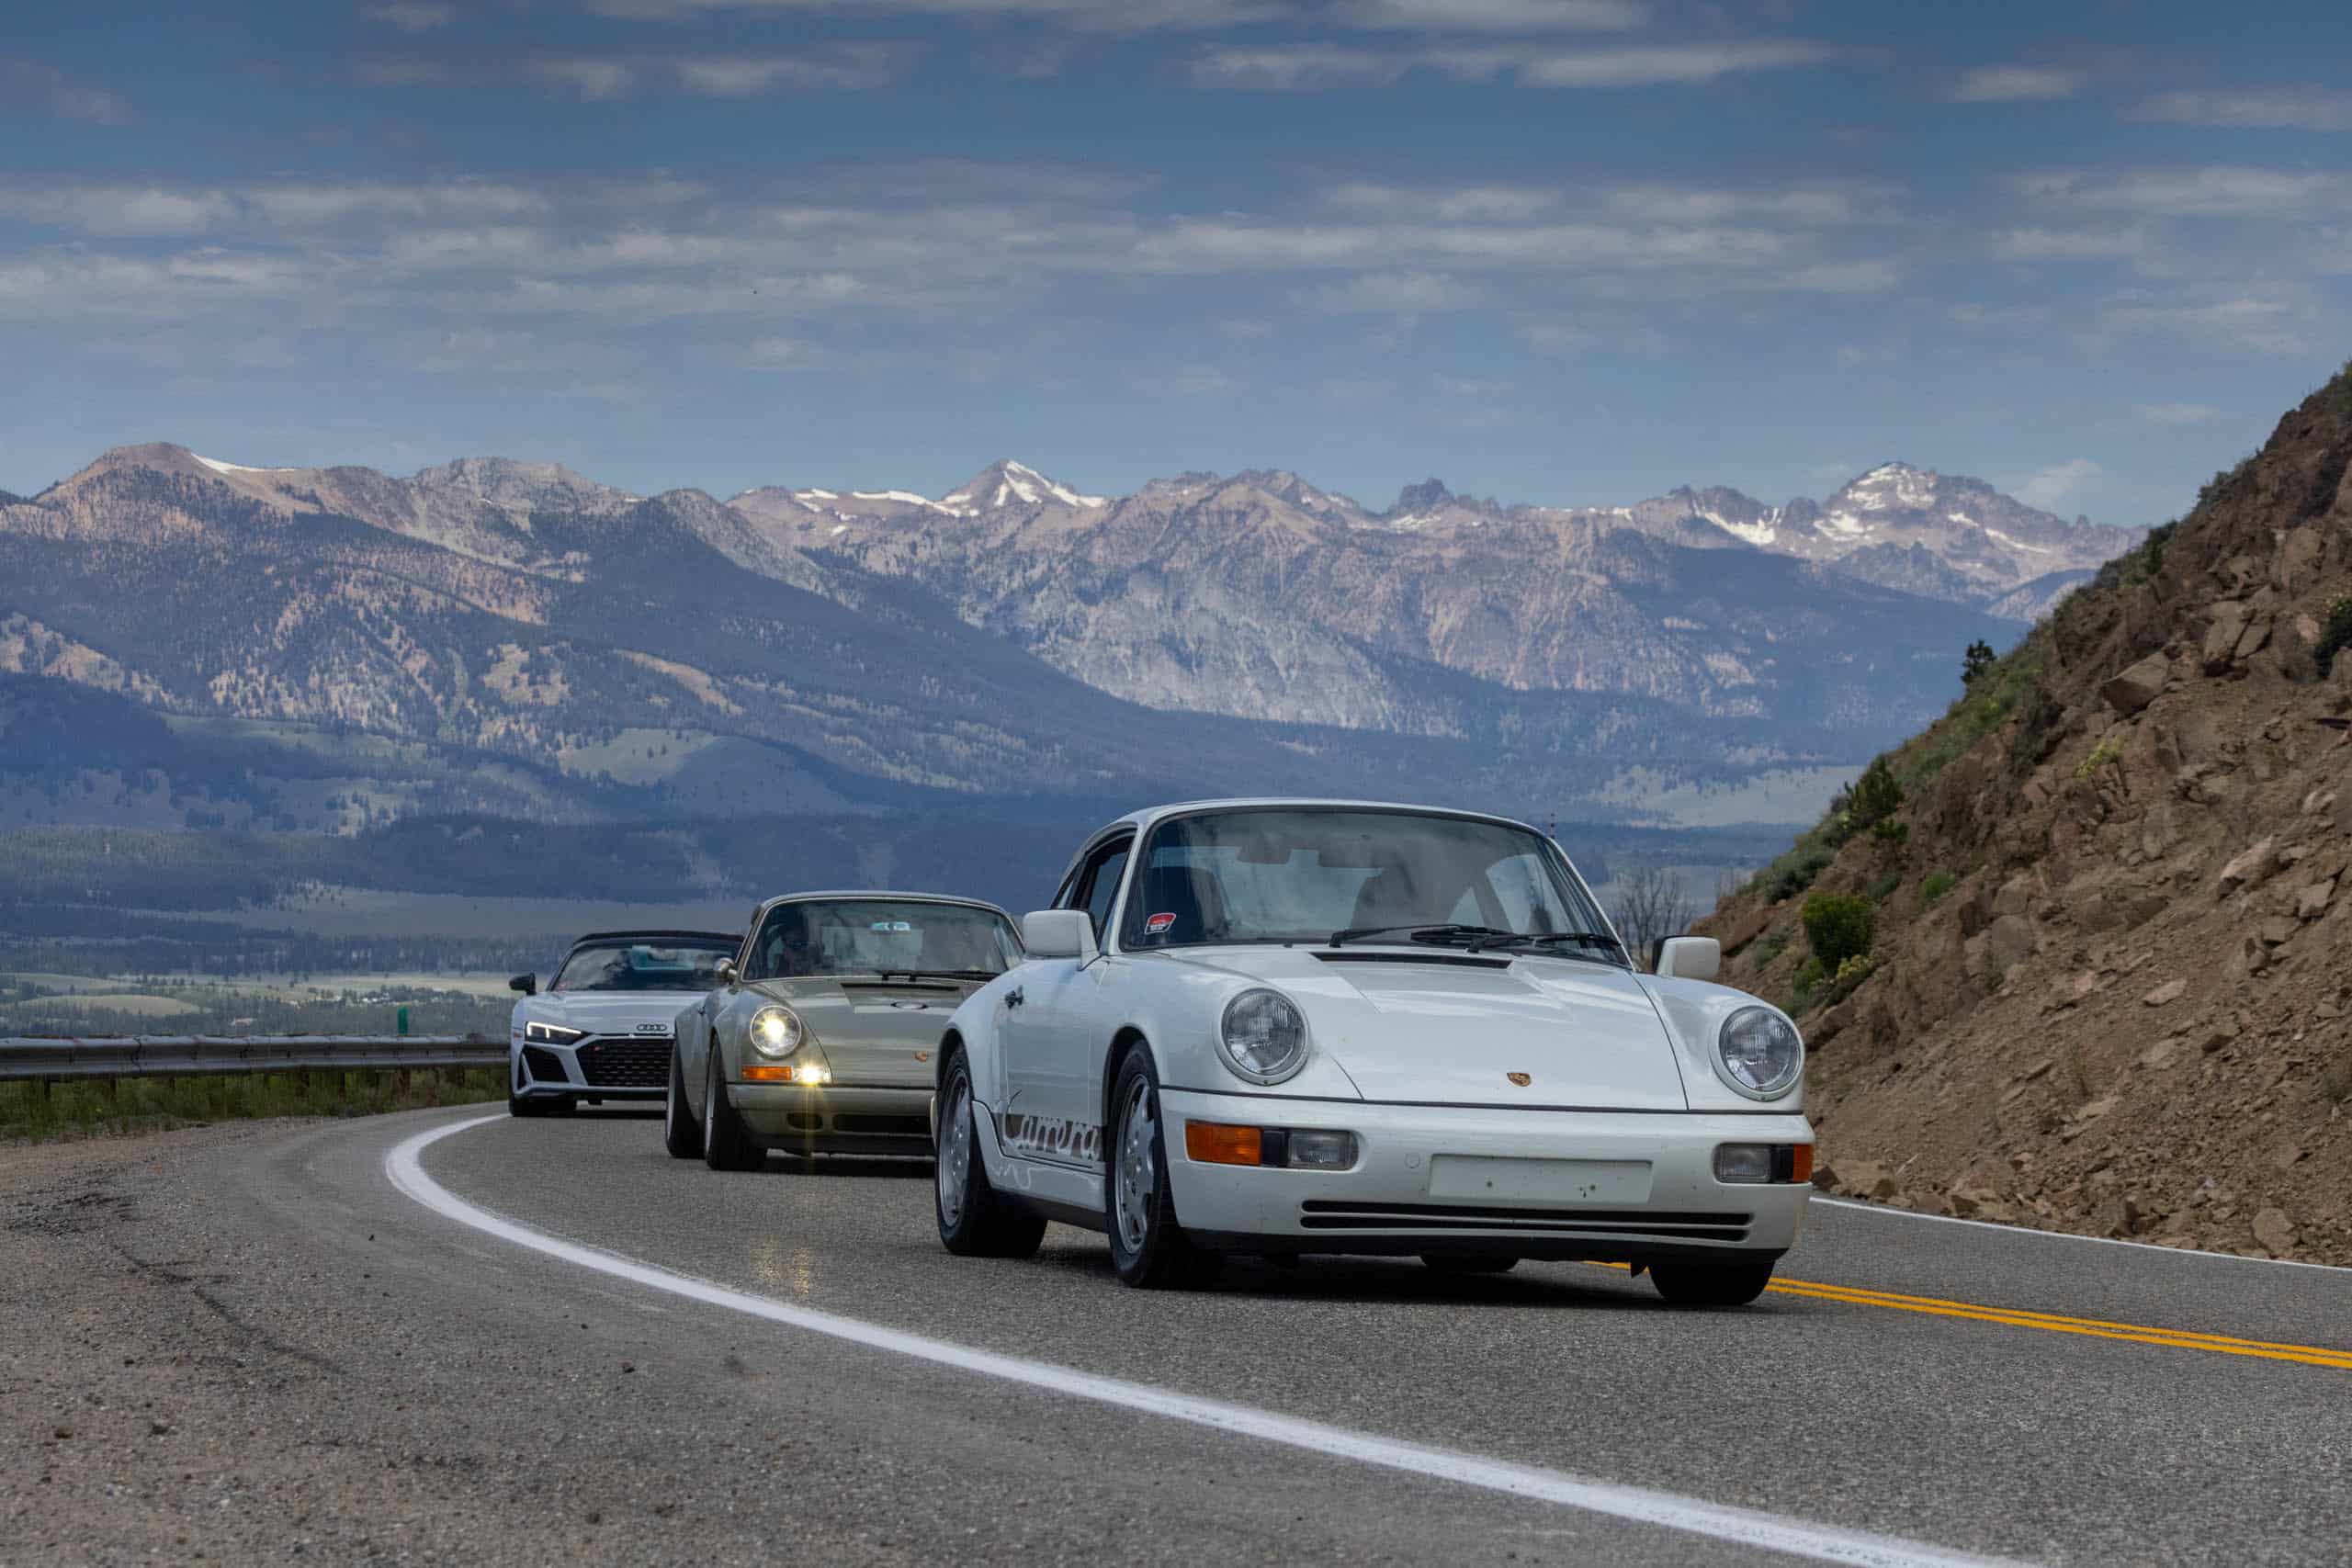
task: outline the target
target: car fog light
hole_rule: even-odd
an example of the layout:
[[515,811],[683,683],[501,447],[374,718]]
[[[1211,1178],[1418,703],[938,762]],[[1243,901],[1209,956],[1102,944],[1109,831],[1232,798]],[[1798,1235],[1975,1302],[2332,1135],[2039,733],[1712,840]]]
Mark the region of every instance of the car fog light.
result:
[[1763,1145],[1722,1145],[1715,1149],[1713,1162],[1715,1178],[1720,1182],[1730,1184],[1763,1184],[1771,1180],[1772,1147]]
[[1728,1184],[1809,1183],[1812,1176],[1814,1147],[1810,1145],[1722,1145],[1714,1151],[1713,1167],[1716,1180]]
[[1291,1130],[1287,1137],[1287,1164],[1294,1168],[1340,1170],[1351,1168],[1357,1160],[1357,1142],[1353,1134],[1344,1131]]
[[830,1070],[826,1066],[815,1063],[803,1063],[795,1067],[787,1067],[787,1076],[791,1080],[808,1085],[822,1085],[830,1082]]

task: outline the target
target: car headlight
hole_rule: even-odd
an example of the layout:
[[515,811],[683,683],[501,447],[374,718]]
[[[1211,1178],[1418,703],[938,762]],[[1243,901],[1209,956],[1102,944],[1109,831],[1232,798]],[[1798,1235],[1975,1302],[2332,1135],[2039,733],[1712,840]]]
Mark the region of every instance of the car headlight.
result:
[[751,1019],[747,1033],[752,1047],[761,1055],[772,1058],[782,1058],[799,1049],[807,1036],[800,1020],[790,1009],[780,1006],[767,1006],[759,1010]]
[[531,1020],[526,1023],[525,1037],[526,1043],[550,1044],[570,1044],[584,1037],[584,1031]]
[[1294,1076],[1304,1066],[1307,1055],[1307,1036],[1304,1018],[1289,998],[1272,989],[1257,988],[1242,992],[1228,1002],[1224,1010],[1218,1039],[1219,1049],[1229,1067],[1244,1079],[1261,1085],[1276,1084]]
[[1758,1100],[1780,1099],[1797,1084],[1804,1068],[1804,1047],[1796,1030],[1784,1017],[1768,1007],[1753,1006],[1738,1009],[1725,1019],[1719,1032],[1716,1064],[1720,1077],[1739,1094]]

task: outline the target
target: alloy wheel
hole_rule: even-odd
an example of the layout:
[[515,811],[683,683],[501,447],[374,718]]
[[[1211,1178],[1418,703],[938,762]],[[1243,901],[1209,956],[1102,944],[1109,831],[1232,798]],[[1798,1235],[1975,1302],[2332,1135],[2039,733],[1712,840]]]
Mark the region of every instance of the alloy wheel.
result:
[[1149,1236],[1158,1187],[1155,1151],[1158,1128],[1149,1079],[1139,1077],[1131,1088],[1120,1122],[1114,1208],[1123,1244],[1130,1254],[1141,1253]]
[[942,1221],[950,1227],[960,1222],[965,1206],[972,1154],[969,1082],[959,1075],[942,1126],[935,1167],[937,1196]]

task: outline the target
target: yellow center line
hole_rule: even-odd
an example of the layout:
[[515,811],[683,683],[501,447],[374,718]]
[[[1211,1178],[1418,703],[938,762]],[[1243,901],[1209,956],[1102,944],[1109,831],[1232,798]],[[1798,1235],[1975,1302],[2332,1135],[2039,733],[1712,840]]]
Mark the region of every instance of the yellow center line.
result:
[[[1802,1298],[1998,1324],[2004,1325],[2188,1349],[2301,1363],[2352,1371],[2352,1349],[2282,1343],[2088,1318],[1784,1278],[1773,1280],[1768,1290]],[[1623,1270],[1627,1265],[1607,1264]]]

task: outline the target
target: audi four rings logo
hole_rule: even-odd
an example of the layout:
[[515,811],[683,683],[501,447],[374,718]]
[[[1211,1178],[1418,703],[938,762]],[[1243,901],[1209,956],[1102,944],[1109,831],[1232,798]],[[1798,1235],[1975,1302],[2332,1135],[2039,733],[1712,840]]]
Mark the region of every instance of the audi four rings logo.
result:
[[1521,1087],[1528,1087],[1532,1082],[1532,1075],[1522,1072],[1509,1072],[1505,1075],[1512,1084]]
[[657,1022],[653,1023],[639,1023],[634,1026],[635,1032],[641,1035],[666,1034],[670,1032],[669,1026]]

